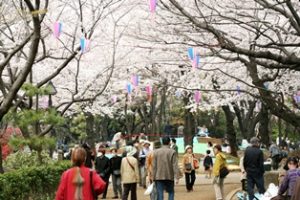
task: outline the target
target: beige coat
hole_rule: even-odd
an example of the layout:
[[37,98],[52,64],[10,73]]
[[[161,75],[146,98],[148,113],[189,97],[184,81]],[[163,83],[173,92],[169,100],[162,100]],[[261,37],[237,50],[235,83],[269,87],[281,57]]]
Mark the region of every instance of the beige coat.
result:
[[[186,173],[191,173],[191,171],[194,170],[194,161],[193,163],[194,158],[193,154],[185,153],[183,157],[183,172]],[[191,169],[191,170],[187,170],[185,166],[187,165],[185,164],[189,164],[190,163],[192,168]]]
[[154,151],[153,156],[153,180],[170,180],[179,179],[178,161],[177,160],[176,152],[168,146],[162,146],[162,147]]
[[[132,156],[128,156],[122,159],[121,168],[121,179],[123,184],[135,183],[139,182],[139,172],[138,163],[137,159]],[[134,168],[133,170],[130,164],[131,164]],[[130,163],[129,165],[128,160]]]

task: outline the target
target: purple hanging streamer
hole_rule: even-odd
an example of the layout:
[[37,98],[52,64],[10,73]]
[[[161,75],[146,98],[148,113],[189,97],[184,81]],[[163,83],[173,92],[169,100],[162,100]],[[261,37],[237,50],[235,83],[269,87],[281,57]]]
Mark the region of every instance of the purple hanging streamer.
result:
[[237,92],[239,96],[241,93],[241,91],[240,86],[237,86]]

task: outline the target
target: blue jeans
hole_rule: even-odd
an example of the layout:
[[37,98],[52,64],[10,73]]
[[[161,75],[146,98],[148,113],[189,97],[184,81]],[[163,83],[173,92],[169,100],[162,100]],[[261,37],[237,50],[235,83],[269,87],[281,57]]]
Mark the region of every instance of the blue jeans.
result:
[[262,194],[266,193],[265,192],[264,183],[264,178],[263,174],[262,176],[255,176],[248,174],[247,175],[247,191],[249,195],[249,200],[253,200],[255,198],[254,193],[254,186],[256,185],[257,188],[259,193]]
[[169,196],[168,200],[174,200],[174,181],[168,180],[156,180],[155,183],[157,191],[158,199],[159,200],[163,200],[164,198],[164,190],[166,190],[169,195]]

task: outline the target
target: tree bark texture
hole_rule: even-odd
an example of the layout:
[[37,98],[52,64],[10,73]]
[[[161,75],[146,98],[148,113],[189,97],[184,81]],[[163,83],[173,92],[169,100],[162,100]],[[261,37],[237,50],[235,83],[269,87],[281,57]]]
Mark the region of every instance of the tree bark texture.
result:
[[223,106],[222,107],[222,108],[225,114],[226,120],[226,131],[227,139],[228,139],[231,150],[231,155],[236,156],[237,156],[237,148],[236,133],[233,122],[235,117],[234,113],[231,112],[229,106],[227,105]]

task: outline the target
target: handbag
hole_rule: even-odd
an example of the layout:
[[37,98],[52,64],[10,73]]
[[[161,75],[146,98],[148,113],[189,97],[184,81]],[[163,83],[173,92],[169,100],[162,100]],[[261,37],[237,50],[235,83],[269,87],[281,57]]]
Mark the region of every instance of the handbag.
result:
[[113,175],[118,176],[122,175],[121,174],[121,171],[119,170],[113,170]]
[[194,169],[199,169],[199,162],[195,157],[193,160]]
[[221,168],[219,172],[220,176],[220,178],[225,178],[229,173],[229,171],[227,167],[225,166]]
[[189,171],[192,170],[192,166],[191,163],[186,163],[185,166],[185,170]]

